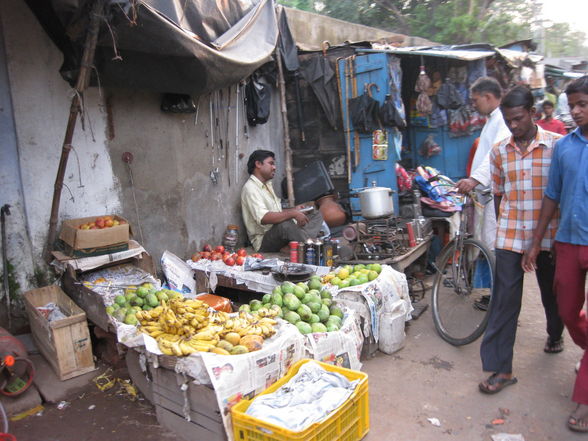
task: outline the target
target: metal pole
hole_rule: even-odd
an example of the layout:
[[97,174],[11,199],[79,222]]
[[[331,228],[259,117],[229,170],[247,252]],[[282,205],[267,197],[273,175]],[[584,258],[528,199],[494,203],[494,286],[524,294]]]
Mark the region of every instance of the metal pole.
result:
[[292,153],[290,145],[289,128],[286,105],[286,95],[284,77],[281,55],[279,49],[275,51],[276,55],[276,59],[278,66],[278,72],[280,96],[280,102],[284,133],[284,141],[286,161],[286,174],[288,198],[289,207],[295,207],[292,170]]
[[56,232],[63,182],[68,160],[69,153],[72,147],[72,142],[78,115],[81,109],[81,96],[89,84],[91,69],[94,58],[99,29],[99,23],[103,5],[103,0],[96,0],[93,5],[90,14],[90,20],[80,67],[73,97],[71,103],[69,116],[64,138],[60,160],[56,178],[54,188],[46,250],[45,251],[45,258],[48,263],[51,259],[51,253],[56,237]]
[[11,332],[12,331],[11,320],[11,304],[9,286],[9,273],[8,269],[7,248],[6,232],[5,221],[5,216],[10,214],[10,205],[6,204],[0,209],[1,236],[2,244],[2,250],[3,272],[3,285],[6,297],[7,317],[7,321],[8,331]]

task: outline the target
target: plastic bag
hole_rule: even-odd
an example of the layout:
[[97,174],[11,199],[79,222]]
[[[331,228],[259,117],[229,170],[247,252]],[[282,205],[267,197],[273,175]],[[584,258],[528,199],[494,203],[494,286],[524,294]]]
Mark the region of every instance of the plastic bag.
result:
[[462,97],[453,84],[447,81],[441,85],[437,94],[437,102],[440,107],[446,109],[457,109],[464,105],[464,102]]
[[416,101],[416,107],[417,111],[423,115],[429,115],[432,110],[432,104],[430,99],[426,91],[431,87],[431,80],[427,75],[425,71],[424,66],[421,66],[419,76],[417,79],[415,87],[415,91],[420,93]]
[[391,96],[387,94],[385,100],[379,110],[379,117],[382,125],[392,127],[398,127],[399,129],[403,129],[406,127],[406,123],[400,114]]
[[196,299],[200,300],[207,304],[211,307],[217,311],[221,311],[229,313],[233,312],[231,302],[228,298],[211,294],[205,294],[197,294]]
[[407,312],[407,303],[401,299],[393,303],[391,312],[382,313],[380,319],[380,332],[378,344],[379,350],[387,354],[391,354],[399,350],[404,347],[406,337],[405,330],[405,324]]
[[422,157],[429,158],[436,155],[441,154],[442,150],[441,146],[435,141],[432,134],[427,136],[427,137],[420,146],[419,153]]

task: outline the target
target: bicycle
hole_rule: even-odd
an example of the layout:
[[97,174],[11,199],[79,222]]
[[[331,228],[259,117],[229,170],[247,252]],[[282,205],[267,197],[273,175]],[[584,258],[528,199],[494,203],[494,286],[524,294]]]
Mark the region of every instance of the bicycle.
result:
[[[440,336],[449,343],[455,346],[467,345],[477,339],[484,333],[489,317],[488,312],[491,307],[491,296],[494,280],[495,258],[490,249],[482,242],[473,238],[467,230],[470,207],[476,203],[484,205],[483,198],[487,204],[492,198],[489,189],[482,191],[477,191],[463,196],[463,206],[460,216],[460,226],[453,239],[442,249],[437,260],[435,278],[432,290],[432,310],[435,327]],[[479,307],[479,300],[486,296],[489,300],[486,311]]]

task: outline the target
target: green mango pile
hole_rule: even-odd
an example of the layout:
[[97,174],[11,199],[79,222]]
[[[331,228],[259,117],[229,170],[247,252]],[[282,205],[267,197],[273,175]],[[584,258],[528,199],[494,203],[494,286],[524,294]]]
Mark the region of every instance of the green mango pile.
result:
[[156,290],[151,283],[144,283],[138,287],[130,286],[125,289],[125,294],[117,295],[114,300],[113,304],[106,307],[106,312],[122,323],[130,325],[137,325],[136,313],[143,310],[148,311],[160,305],[162,301],[167,301],[177,297],[182,297],[182,294],[175,291],[166,289]]
[[280,317],[295,325],[302,334],[339,331],[343,318],[343,312],[334,302],[329,291],[323,287],[320,276],[312,276],[308,282],[300,282],[296,284],[288,281],[276,287],[271,294],[265,294],[261,300],[251,300],[249,304],[242,305],[239,310],[252,311],[257,311],[263,308],[276,311]]

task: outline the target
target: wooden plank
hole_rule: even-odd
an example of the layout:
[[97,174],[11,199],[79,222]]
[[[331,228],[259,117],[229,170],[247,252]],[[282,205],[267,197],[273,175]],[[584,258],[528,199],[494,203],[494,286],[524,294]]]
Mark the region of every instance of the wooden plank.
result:
[[[219,432],[224,431],[224,427],[222,421],[219,416],[219,421],[213,419],[199,412],[195,409],[189,408],[189,415],[192,422],[215,432]],[[176,396],[182,398],[182,403],[179,403],[172,399],[168,396],[162,395],[156,392],[153,393],[154,405],[157,405],[177,414],[183,416],[183,411],[184,405],[182,391],[177,391],[179,392]]]
[[[150,365],[150,370],[153,376],[153,382],[152,386],[153,394],[158,394],[167,398],[183,406],[184,402],[183,392],[181,390],[184,380],[183,376],[171,370],[163,368],[152,368],[152,370]],[[214,390],[203,385],[194,384],[188,376],[188,399],[190,408],[216,421],[221,421],[220,411]]]
[[227,437],[225,432],[223,429],[222,433],[209,430],[204,427],[194,423],[186,421],[185,418],[158,405],[156,405],[156,415],[159,423],[168,430],[173,432],[186,441],[193,441],[197,440],[208,441],[226,441]]

